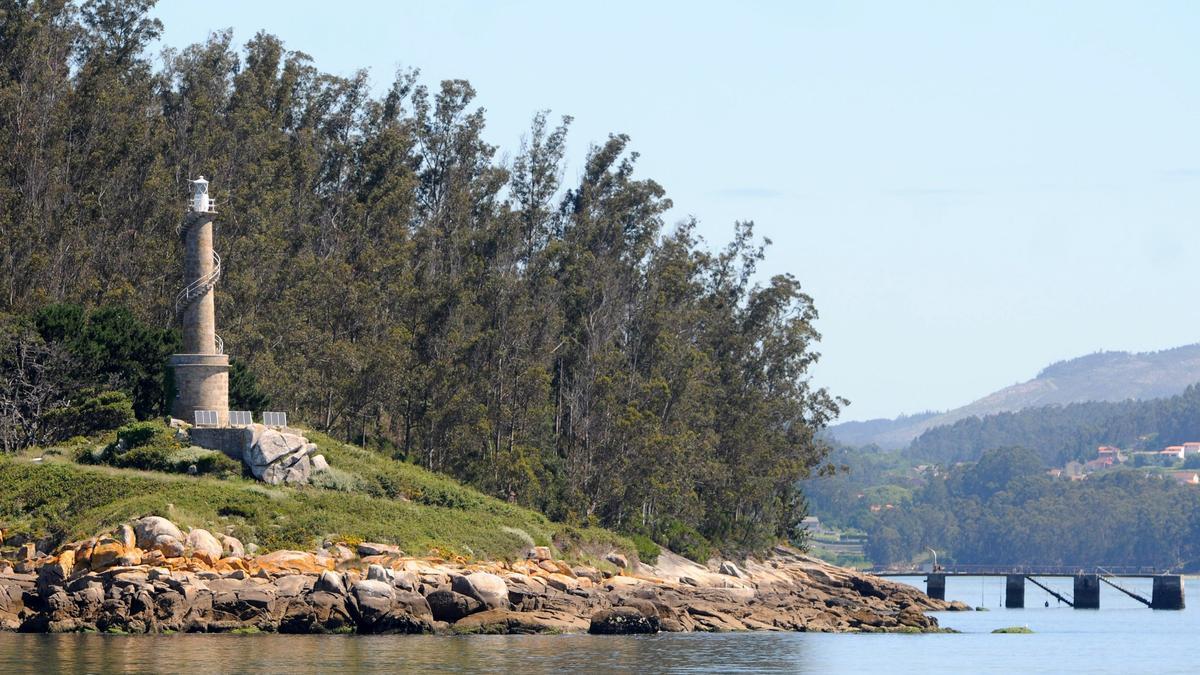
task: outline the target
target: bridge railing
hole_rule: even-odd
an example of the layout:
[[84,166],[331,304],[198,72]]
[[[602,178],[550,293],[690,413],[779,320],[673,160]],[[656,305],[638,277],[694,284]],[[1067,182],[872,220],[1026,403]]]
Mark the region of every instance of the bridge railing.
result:
[[[1095,574],[1106,576],[1119,575],[1140,575],[1151,576],[1176,572],[1172,569],[1164,569],[1145,566],[1111,565],[1013,565],[981,564],[948,564],[939,566],[938,573],[966,575],[970,574],[991,575],[1023,574],[1028,575],[1062,575]],[[923,575],[929,573],[928,569],[914,568],[909,569],[899,568],[878,568],[870,571],[877,574],[902,574]]]

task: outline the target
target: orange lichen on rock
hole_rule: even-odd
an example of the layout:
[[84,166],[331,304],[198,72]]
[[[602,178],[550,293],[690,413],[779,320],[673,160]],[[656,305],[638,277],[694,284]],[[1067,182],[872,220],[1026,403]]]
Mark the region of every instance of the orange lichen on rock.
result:
[[282,550],[254,558],[254,566],[270,574],[290,574],[303,573],[318,574],[324,571],[334,569],[334,562],[332,558],[326,557],[319,557],[312,553],[287,550]]

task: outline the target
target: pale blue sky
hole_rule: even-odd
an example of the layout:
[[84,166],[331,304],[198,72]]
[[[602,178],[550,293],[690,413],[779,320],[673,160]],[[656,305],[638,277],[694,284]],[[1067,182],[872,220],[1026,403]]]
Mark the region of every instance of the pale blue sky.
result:
[[314,57],[317,67],[343,75],[365,66],[382,92],[398,67],[419,67],[426,84],[453,77],[471,80],[488,115],[490,141],[513,153],[535,110],[574,115],[568,180],[577,176],[587,146],[613,132],[629,133],[643,174],[664,184],[675,204],[672,221],[695,215],[712,246],[724,243],[736,219],[755,220],[758,233],[774,241],[764,273],[792,272],[816,298],[824,341],[815,381],[854,402],[842,419],[861,419],[952,407],[1032,375],[1049,362],[1102,349],[1157,350],[1200,339],[1200,2],[603,2],[272,2],[163,0],[156,13],[165,23],[164,43],[177,47],[204,39],[210,30],[232,27],[239,45],[262,28]]

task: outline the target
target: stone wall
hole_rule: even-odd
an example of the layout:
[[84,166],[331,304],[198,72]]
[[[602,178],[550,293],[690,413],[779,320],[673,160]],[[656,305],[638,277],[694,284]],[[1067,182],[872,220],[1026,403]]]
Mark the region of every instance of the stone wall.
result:
[[245,450],[252,444],[252,431],[247,428],[193,428],[189,430],[191,444],[208,449],[217,450],[236,460],[244,461]]

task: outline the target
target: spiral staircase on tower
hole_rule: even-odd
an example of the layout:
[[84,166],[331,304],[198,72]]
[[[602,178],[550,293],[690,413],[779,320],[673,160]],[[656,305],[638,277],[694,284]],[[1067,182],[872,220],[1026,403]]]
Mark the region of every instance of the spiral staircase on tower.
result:
[[[175,312],[177,317],[181,317],[188,307],[214,289],[216,283],[220,278],[222,270],[222,263],[219,255],[213,250],[212,257],[213,265],[209,273],[195,280],[180,290],[175,299]],[[176,228],[180,236],[185,242],[193,224],[199,221],[189,218]],[[216,354],[224,354],[224,346],[223,339],[214,333]]]

